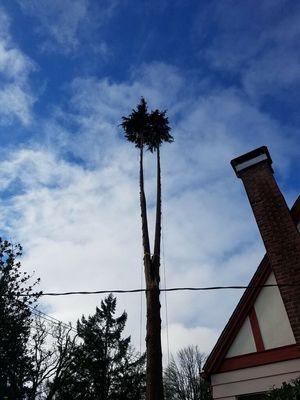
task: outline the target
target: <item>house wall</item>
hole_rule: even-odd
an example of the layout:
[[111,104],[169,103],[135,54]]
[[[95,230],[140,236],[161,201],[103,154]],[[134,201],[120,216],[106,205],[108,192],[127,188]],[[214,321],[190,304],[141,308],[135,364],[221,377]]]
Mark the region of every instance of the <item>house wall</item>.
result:
[[228,358],[240,355],[256,352],[256,348],[254,339],[249,319],[249,317],[247,317],[244,322],[240,330],[230,348],[226,356],[226,358]]
[[[258,324],[263,343],[264,349],[266,350],[294,344],[296,343],[284,304],[278,287],[274,286],[275,287],[266,287],[262,288],[254,305]],[[225,358],[229,358],[245,354],[257,352],[257,350],[254,339],[254,336],[249,317],[247,317],[227,353]],[[277,283],[274,273],[272,272],[266,282],[266,285],[276,285]]]
[[[258,322],[264,345],[266,350],[296,343],[284,304],[278,287],[263,287],[255,303],[255,309],[257,316]],[[276,285],[277,283],[273,271],[266,282],[266,285]]]
[[213,389],[213,398],[221,400],[231,400],[236,399],[236,396],[267,391],[274,387],[280,387],[283,382],[287,382],[300,376],[300,359],[274,363],[266,365],[226,372],[212,375],[211,377],[211,381]]

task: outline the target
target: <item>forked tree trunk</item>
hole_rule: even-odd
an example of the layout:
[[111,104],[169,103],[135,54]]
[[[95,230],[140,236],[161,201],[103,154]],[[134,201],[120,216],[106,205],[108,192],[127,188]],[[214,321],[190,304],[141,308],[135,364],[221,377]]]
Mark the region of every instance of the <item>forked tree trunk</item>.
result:
[[146,371],[146,400],[164,400],[162,370],[161,330],[160,305],[159,294],[159,276],[160,254],[161,220],[161,192],[160,163],[159,148],[157,155],[157,197],[156,222],[154,248],[154,255],[151,259],[147,217],[146,198],[144,188],[143,161],[143,147],[140,151],[140,200],[142,223],[143,246],[144,252],[144,265],[146,285],[147,322],[146,331],[146,358],[147,362]]
[[149,377],[149,384],[147,385],[146,400],[164,400],[162,358],[161,337],[160,296],[160,292],[159,288],[160,278],[159,270],[160,266],[160,254],[161,232],[161,182],[160,157],[159,148],[157,148],[157,188],[156,211],[155,237],[154,240],[154,253],[151,262],[151,283],[148,294],[149,302],[147,324],[148,329],[147,332],[149,344],[149,367],[147,364],[147,370]]

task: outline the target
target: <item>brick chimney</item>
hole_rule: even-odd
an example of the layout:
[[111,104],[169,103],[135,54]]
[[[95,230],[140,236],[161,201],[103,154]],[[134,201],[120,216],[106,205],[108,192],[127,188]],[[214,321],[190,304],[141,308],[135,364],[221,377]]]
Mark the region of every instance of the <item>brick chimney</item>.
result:
[[[265,246],[271,267],[274,272],[291,325],[297,344],[300,345],[300,236],[294,223],[287,205],[273,175],[272,161],[267,147],[263,146],[232,160],[231,164],[237,175],[243,182],[261,235]],[[298,286],[280,286],[280,285],[298,284]]]

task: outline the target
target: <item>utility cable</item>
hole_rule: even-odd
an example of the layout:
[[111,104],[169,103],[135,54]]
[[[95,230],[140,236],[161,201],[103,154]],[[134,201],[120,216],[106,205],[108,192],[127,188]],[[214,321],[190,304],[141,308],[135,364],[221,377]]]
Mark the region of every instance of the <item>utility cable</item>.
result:
[[[300,284],[265,284],[263,285],[239,285],[217,286],[211,286],[189,287],[183,287],[161,288],[158,290],[161,292],[189,291],[205,291],[228,290],[241,290],[251,288],[277,287],[299,287]],[[42,292],[39,296],[57,296],[80,295],[110,294],[110,293],[114,294],[133,293],[147,292],[151,290],[157,290],[155,289],[147,289],[143,288],[141,289],[131,289],[127,290],[115,289],[107,290],[85,291],[79,291],[57,292]],[[24,294],[25,295],[20,294],[20,296],[29,296]]]
[[54,317],[47,314],[36,308],[29,305],[28,304],[28,308],[30,308],[34,314],[39,316],[44,319],[53,324],[64,326],[65,328],[70,329],[75,333],[77,333],[77,330],[70,325]]

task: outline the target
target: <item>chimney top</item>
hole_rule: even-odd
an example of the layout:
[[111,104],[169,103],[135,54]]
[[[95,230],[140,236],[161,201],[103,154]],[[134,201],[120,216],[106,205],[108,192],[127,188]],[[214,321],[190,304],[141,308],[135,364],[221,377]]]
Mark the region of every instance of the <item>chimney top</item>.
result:
[[272,162],[272,160],[267,147],[263,146],[256,149],[236,158],[231,161],[231,164],[237,176],[239,177],[239,173],[244,170],[249,168],[252,166],[262,162],[267,161],[270,166],[272,172],[274,171],[273,170],[271,166]]

